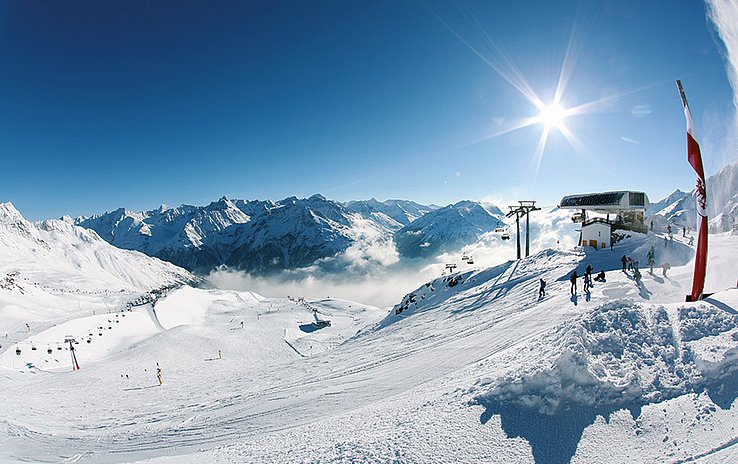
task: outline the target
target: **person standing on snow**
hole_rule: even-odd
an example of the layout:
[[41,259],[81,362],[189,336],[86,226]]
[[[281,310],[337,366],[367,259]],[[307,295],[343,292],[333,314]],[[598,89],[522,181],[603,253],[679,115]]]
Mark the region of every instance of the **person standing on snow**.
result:
[[541,298],[545,297],[545,292],[546,282],[542,279],[540,279],[539,296],[539,298]]
[[161,386],[163,383],[162,376],[163,378],[162,370],[157,362],[157,366],[156,373],[159,384]]
[[574,270],[571,275],[570,280],[571,284],[571,288],[570,289],[571,295],[575,295],[577,292],[577,281],[578,275],[576,270]]
[[650,273],[653,274],[653,268],[655,264],[655,259],[654,261],[655,256],[655,252],[653,246],[651,246],[647,254],[647,262],[650,268]]
[[590,264],[588,264],[585,270],[584,281],[584,290],[585,292],[589,291],[589,289],[591,285],[591,276],[592,268]]
[[626,272],[626,269],[627,259],[626,255],[624,255],[621,257],[622,267],[622,272]]
[[670,268],[670,264],[668,262],[664,262],[663,264],[662,262],[662,273],[665,278],[667,276],[667,272]]

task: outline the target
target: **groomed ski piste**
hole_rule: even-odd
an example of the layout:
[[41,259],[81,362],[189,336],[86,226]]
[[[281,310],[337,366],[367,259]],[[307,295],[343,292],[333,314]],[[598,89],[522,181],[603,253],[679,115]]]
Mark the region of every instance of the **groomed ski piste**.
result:
[[[735,287],[738,238],[727,234],[711,236],[706,290],[717,292],[701,303],[683,303],[691,285],[693,249],[679,236],[672,241],[652,234],[633,234],[610,250],[576,249],[545,249],[522,260],[440,276],[417,287],[393,307],[383,309],[337,299],[268,298],[249,292],[197,289],[185,285],[164,294],[157,301],[127,308],[124,296],[83,295],[86,302],[75,312],[76,294],[53,295],[66,302],[63,312],[32,310],[35,304],[43,307],[50,293],[38,287],[22,295],[12,286],[0,292],[3,309],[14,301],[15,317],[1,328],[9,333],[0,350],[0,461],[10,462],[293,463],[304,462],[499,463],[631,463],[737,462],[738,454],[738,291]],[[585,294],[580,278],[577,296],[570,295],[569,274],[576,268],[581,276],[587,264],[606,271],[606,282],[598,282]],[[641,260],[642,281],[636,282],[632,271],[622,272],[620,258],[624,254]],[[649,247],[654,246],[657,264],[667,261],[673,266],[664,277],[659,266],[652,275],[644,264]],[[61,341],[72,335],[80,370],[73,371],[69,351]],[[546,297],[537,297],[540,278],[547,282]],[[156,376],[157,364],[163,371],[161,387]]]

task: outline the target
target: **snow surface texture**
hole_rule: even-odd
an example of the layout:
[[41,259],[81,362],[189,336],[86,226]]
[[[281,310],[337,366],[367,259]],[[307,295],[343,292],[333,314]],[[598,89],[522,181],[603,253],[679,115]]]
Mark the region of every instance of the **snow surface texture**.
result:
[[[0,360],[17,357],[15,346],[37,340],[41,362],[7,364],[0,371],[0,461],[93,462],[441,462],[579,462],[735,462],[738,457],[738,383],[736,374],[738,289],[721,290],[703,303],[682,303],[690,285],[692,249],[679,237],[667,242],[662,235],[633,234],[609,250],[545,249],[526,259],[434,277],[402,298],[389,312],[342,299],[266,298],[249,292],[180,288],[125,312],[125,322],[89,313],[93,304],[103,308],[109,294],[84,294],[85,308],[47,308],[44,330],[16,325],[11,345],[0,347]],[[46,337],[67,331],[81,334],[103,321],[112,325],[77,346],[82,370],[44,368]],[[712,237],[707,286],[712,291],[735,286],[736,238],[728,234]],[[668,260],[673,268],[666,274],[641,268],[641,282],[619,268],[623,253],[641,261],[653,245],[658,263]],[[581,276],[587,264],[606,271],[607,282],[596,282],[589,292],[569,293],[569,273],[576,268]],[[25,293],[18,317],[37,314],[46,305],[41,293]],[[0,301],[20,295],[17,289],[2,289]],[[539,278],[548,282],[545,297],[538,297]],[[155,379],[157,363],[163,370],[163,386]],[[55,279],[54,267],[48,264],[48,278]]]

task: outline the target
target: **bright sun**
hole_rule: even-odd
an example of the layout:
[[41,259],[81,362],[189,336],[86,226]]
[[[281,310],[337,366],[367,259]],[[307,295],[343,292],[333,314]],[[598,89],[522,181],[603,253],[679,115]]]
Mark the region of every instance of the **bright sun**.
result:
[[539,109],[540,112],[538,117],[539,122],[544,125],[545,128],[549,130],[555,128],[560,130],[564,128],[564,121],[567,115],[566,110],[560,105],[556,103],[547,106],[541,106]]

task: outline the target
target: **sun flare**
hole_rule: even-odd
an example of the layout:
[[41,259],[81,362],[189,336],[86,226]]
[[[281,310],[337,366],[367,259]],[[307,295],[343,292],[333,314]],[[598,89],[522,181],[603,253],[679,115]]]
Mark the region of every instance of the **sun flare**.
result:
[[564,128],[564,124],[567,114],[565,109],[559,103],[555,103],[547,106],[541,106],[539,109],[539,113],[538,118],[541,124],[543,124],[546,129],[551,129],[555,128],[560,130]]

